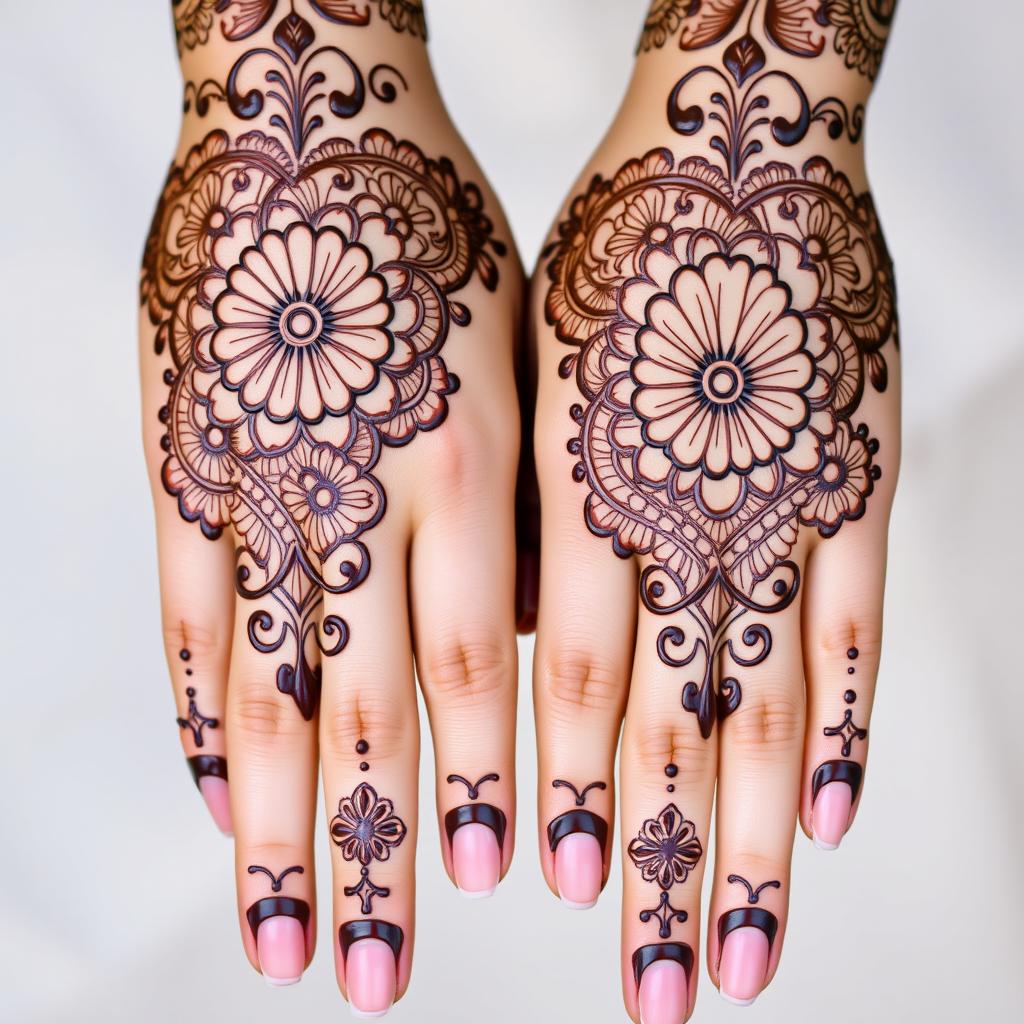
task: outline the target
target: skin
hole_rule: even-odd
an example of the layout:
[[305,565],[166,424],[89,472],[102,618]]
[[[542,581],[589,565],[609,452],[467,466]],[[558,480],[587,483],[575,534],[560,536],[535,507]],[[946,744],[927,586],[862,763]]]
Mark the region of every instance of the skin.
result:
[[[321,658],[323,694],[310,721],[274,683],[279,659],[254,649],[246,632],[249,617],[266,604],[239,596],[233,583],[239,538],[230,527],[212,542],[182,517],[161,482],[163,424],[157,416],[169,393],[161,378],[169,359],[154,353],[155,327],[144,311],[139,320],[144,443],[156,510],[164,634],[178,715],[187,713],[186,686],[198,688],[201,711],[221,724],[205,731],[203,753],[228,758],[240,929],[246,956],[257,970],[260,960],[244,911],[270,892],[268,875],[246,870],[255,863],[277,873],[290,864],[305,866],[284,881],[283,895],[305,900],[313,910],[307,932],[307,964],[316,930],[313,843],[317,773],[322,772],[328,822],[337,813],[339,800],[365,781],[391,802],[407,831],[386,861],[373,862],[372,881],[391,892],[372,914],[402,927],[404,942],[398,966],[398,999],[408,986],[413,951],[419,733],[415,687],[417,677],[426,699],[437,762],[437,801],[446,870],[455,882],[452,854],[442,825],[446,811],[467,801],[463,787],[445,782],[451,772],[473,779],[496,772],[481,798],[503,810],[509,823],[500,857],[503,876],[512,858],[515,802],[513,762],[516,679],[513,500],[519,444],[512,347],[521,304],[522,273],[501,208],[444,110],[421,37],[391,27],[375,9],[368,26],[332,23],[303,2],[294,7],[315,32],[317,46],[339,47],[365,73],[381,61],[398,69],[408,85],[390,105],[369,96],[357,116],[342,120],[327,114],[309,147],[335,137],[358,140],[367,129],[381,128],[420,147],[428,158],[450,157],[460,180],[478,183],[495,237],[509,245],[492,291],[475,275],[451,296],[472,312],[469,326],[452,325],[442,356],[461,382],[444,423],[403,447],[386,449],[373,471],[386,496],[386,515],[363,537],[373,568],[360,586],[346,594],[326,594],[321,615],[342,617],[349,628],[349,642],[339,656]],[[240,42],[224,39],[215,17],[206,42],[180,48],[186,81],[224,83],[233,64],[248,49],[263,47],[282,53],[272,31],[287,10],[283,5],[262,28]],[[176,165],[214,128],[234,137],[255,129],[274,136],[270,104],[256,118],[242,121],[221,101],[213,100],[204,118],[193,107],[183,119],[174,160]],[[331,843],[335,956],[341,990],[347,987],[336,934],[341,923],[360,918],[358,901],[343,891],[358,882],[358,866]],[[198,752],[188,728],[180,734],[187,757]],[[325,87],[351,90],[351,80],[331,80]]]
[[[589,794],[587,808],[612,823],[615,809],[614,762],[621,729],[619,768],[624,882],[621,943],[624,1003],[632,1020],[641,1020],[631,960],[634,949],[658,939],[656,928],[639,920],[640,910],[657,906],[658,888],[644,881],[627,854],[629,841],[671,800],[694,825],[705,852],[686,881],[671,888],[672,907],[687,912],[688,920],[672,927],[672,939],[700,951],[700,894],[705,868],[714,872],[705,948],[711,983],[719,985],[717,920],[725,911],[747,905],[746,890],[726,880],[734,872],[752,881],[779,880],[782,886],[762,891],[758,903],[779,919],[764,985],[769,984],[778,967],[785,933],[794,822],[811,838],[811,779],[818,764],[840,756],[840,741],[823,733],[842,720],[846,686],[856,686],[855,722],[868,727],[880,650],[887,528],[899,461],[899,356],[891,340],[884,349],[890,379],[884,393],[868,386],[853,420],[867,423],[880,445],[874,462],[882,470],[863,516],[827,538],[804,526],[791,553],[803,579],[795,599],[784,611],[753,620],[748,615],[728,634],[739,647],[742,630],[754,620],[769,625],[773,640],[770,657],[750,669],[719,663],[715,676],[739,675],[744,695],[738,709],[703,738],[695,717],[680,708],[681,689],[692,674],[659,660],[656,639],[665,626],[693,627],[684,617],[654,615],[637,600],[640,572],[655,561],[651,555],[614,556],[609,539],[593,535],[583,519],[583,503],[591,488],[572,479],[578,457],[565,447],[578,433],[568,410],[582,398],[574,376],[559,377],[558,363],[573,350],[557,339],[544,307],[551,283],[543,256],[533,277],[531,316],[537,363],[535,450],[542,509],[542,563],[534,684],[539,753],[539,816],[541,860],[549,888],[558,892],[546,824],[567,808],[564,793],[551,787],[551,779],[606,780],[609,788]],[[665,101],[681,76],[703,64],[720,69],[726,45],[743,35],[750,4],[740,26],[720,41],[688,52],[680,47],[678,27],[663,44],[640,54],[621,108],[568,196],[584,194],[595,173],[609,180],[625,162],[666,146],[677,161],[692,155],[722,165],[706,131],[687,138],[670,128]],[[872,82],[832,52],[830,35],[820,58],[797,57],[771,45],[754,10],[751,31],[767,55],[767,67],[791,74],[812,100],[833,96],[850,108],[866,101]],[[802,142],[785,148],[769,137],[741,176],[774,160],[799,168],[809,158],[821,155],[848,176],[857,195],[868,190],[862,143],[831,139],[821,125],[812,125]],[[707,862],[716,784],[716,863]],[[849,759],[864,765],[868,741],[854,741]],[[689,986],[687,1018],[694,1010],[698,973],[695,967]],[[784,104],[765,113],[793,116],[792,96]],[[669,796],[665,765],[680,767]],[[555,225],[569,215],[569,199]],[[858,648],[855,664],[846,652]]]

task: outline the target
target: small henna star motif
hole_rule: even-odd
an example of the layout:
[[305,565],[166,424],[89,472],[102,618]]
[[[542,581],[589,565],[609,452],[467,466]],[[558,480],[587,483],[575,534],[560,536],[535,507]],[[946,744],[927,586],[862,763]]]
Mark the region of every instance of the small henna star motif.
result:
[[849,757],[855,740],[865,740],[867,736],[867,730],[859,727],[853,722],[853,711],[847,708],[842,722],[839,726],[827,727],[823,730],[825,737],[839,737],[843,739],[843,744],[841,749],[843,757]]
[[181,729],[191,729],[196,747],[204,747],[203,728],[215,729],[219,727],[219,719],[205,716],[199,711],[195,700],[196,692],[195,687],[188,687],[185,692],[189,699],[188,714],[185,718],[179,717],[175,720]]
[[390,896],[390,888],[377,886],[369,877],[369,867],[362,867],[360,871],[360,882],[354,886],[345,886],[344,895],[360,897],[361,903],[361,914],[370,915],[373,911],[372,901],[375,897],[384,898]]
[[683,923],[688,919],[687,911],[678,910],[671,905],[668,891],[661,891],[658,907],[641,911],[639,915],[641,922],[646,923],[655,918],[659,923],[659,937],[667,940],[671,935],[672,922]]

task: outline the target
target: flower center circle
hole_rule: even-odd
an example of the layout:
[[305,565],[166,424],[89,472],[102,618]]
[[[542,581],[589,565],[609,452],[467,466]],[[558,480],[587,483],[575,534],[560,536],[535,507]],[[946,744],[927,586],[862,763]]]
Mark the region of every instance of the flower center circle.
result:
[[206,441],[209,446],[214,449],[219,449],[223,447],[225,440],[225,436],[223,430],[217,427],[209,427],[206,432]]
[[821,471],[821,479],[824,485],[831,489],[836,489],[844,483],[846,476],[846,469],[841,461],[834,459],[827,459]]
[[211,232],[216,232],[224,226],[227,220],[224,210],[220,207],[215,207],[210,212],[207,219],[207,229]]
[[651,227],[649,234],[649,239],[652,244],[660,245],[665,243],[668,240],[670,232],[668,227],[662,223],[658,223]]
[[717,404],[730,404],[736,401],[743,392],[744,380],[742,373],[736,365],[728,361],[720,360],[710,364],[705,370],[702,383],[704,392],[708,399]]
[[826,251],[824,243],[818,237],[812,236],[806,240],[806,250],[809,257],[815,260],[819,260],[824,256]]
[[323,326],[323,319],[319,310],[309,302],[297,301],[288,305],[282,312],[279,319],[279,327],[281,335],[285,342],[291,345],[300,347],[308,345],[319,337]]
[[411,228],[405,210],[395,204],[391,204],[385,210],[385,216],[389,218],[393,228],[400,237],[408,238],[411,233]]
[[324,509],[328,508],[332,503],[334,499],[334,495],[333,490],[325,486],[319,486],[313,493],[313,501],[319,508]]

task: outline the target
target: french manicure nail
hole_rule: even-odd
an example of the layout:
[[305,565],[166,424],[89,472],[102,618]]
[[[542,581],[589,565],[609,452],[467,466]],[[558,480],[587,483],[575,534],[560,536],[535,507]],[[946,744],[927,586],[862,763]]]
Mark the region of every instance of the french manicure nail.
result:
[[496,889],[499,879],[501,863],[501,853],[495,833],[489,826],[480,823],[472,822],[457,828],[451,839],[453,864],[456,883],[460,891],[469,898],[480,898],[490,896]]
[[673,960],[663,959],[650,964],[643,972],[640,981],[638,994],[641,1024],[682,1024],[685,1018],[688,1004],[688,984],[686,972],[681,964]]
[[294,984],[300,980],[305,966],[305,939],[304,930],[300,921],[290,916],[273,916],[259,924],[256,938],[258,959],[263,976],[269,985],[277,987]]
[[345,958],[345,979],[351,1011],[355,1017],[370,1018],[384,1016],[393,1004],[397,989],[397,972],[395,954],[387,942],[377,938],[365,938],[355,942],[348,948]]
[[719,968],[720,993],[727,1001],[740,1005],[750,1005],[762,991],[767,974],[770,950],[769,940],[763,931],[755,927],[741,927],[728,933],[723,944]]
[[587,909],[595,905],[600,893],[603,876],[603,855],[601,846],[592,834],[576,833],[564,837],[559,843],[555,851],[554,860],[555,877],[559,894],[563,902],[572,909]]
[[212,775],[207,775],[198,779],[198,787],[210,814],[218,828],[224,835],[229,837],[233,835],[233,826],[230,808],[228,784],[226,780]]
[[814,845],[819,849],[829,851],[837,849],[848,828],[853,800],[852,790],[849,784],[837,781],[824,785],[818,793],[812,807],[812,833]]

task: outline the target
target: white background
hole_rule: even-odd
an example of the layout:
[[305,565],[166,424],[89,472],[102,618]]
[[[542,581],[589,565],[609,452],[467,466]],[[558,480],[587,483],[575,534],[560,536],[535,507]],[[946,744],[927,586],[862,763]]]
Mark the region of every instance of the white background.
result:
[[[0,0],[0,344],[3,576],[0,748],[0,1020],[15,1022],[328,1021],[348,1016],[335,989],[327,913],[315,962],[300,987],[270,992],[242,958],[236,927],[230,844],[215,833],[182,764],[161,648],[151,513],[138,434],[135,327],[137,265],[144,233],[172,147],[181,93],[165,0]],[[799,839],[785,962],[775,983],[751,1011],[725,1005],[704,977],[696,1020],[944,1022],[1015,1020],[1022,1004],[1022,569],[1024,389],[1020,55],[1024,10],[1018,3],[904,0],[870,115],[869,166],[899,275],[905,368],[905,464],[893,523],[886,645],[873,730],[872,763],[858,824],[837,855],[819,854]],[[526,261],[531,264],[553,213],[614,110],[626,80],[646,0],[430,0],[432,55],[450,109],[505,203]],[[492,902],[465,902],[442,878],[432,806],[432,767],[425,751],[417,951],[412,992],[392,1014],[396,1022],[620,1021],[617,870],[600,906],[586,916],[564,911],[541,885],[534,834],[534,754],[526,670],[522,675],[519,852],[511,875]]]

